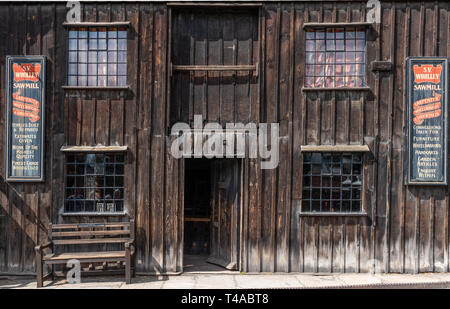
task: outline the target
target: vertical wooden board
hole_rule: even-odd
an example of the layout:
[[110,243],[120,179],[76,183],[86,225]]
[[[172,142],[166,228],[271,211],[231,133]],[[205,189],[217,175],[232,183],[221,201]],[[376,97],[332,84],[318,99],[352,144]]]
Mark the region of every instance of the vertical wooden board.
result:
[[7,248],[9,240],[9,234],[8,229],[10,217],[9,214],[9,206],[7,198],[8,194],[7,189],[7,185],[2,181],[0,184],[0,271],[4,272],[8,270],[8,253]]
[[303,264],[303,272],[317,272],[317,254],[319,249],[317,245],[318,243],[317,235],[318,237],[317,230],[318,225],[317,218],[311,217],[303,217],[304,223],[303,230],[304,238],[302,246],[304,259]]
[[178,164],[179,160],[174,158],[170,153],[170,148],[171,142],[170,137],[166,137],[166,177],[168,180],[165,185],[166,195],[165,199],[164,220],[164,263],[164,270],[175,272],[177,267],[176,266],[178,247],[177,235],[178,229],[177,219],[178,197],[178,190],[181,189],[177,186],[179,182],[178,177]]
[[97,18],[97,8],[95,4],[93,3],[82,3],[81,6],[81,12],[82,16],[81,17],[84,22],[95,22]]
[[[58,5],[54,4],[54,21],[53,25],[54,29],[54,55],[53,64],[54,68],[53,105],[52,113],[50,116],[52,119],[52,130],[56,133],[64,133],[69,134],[65,130],[67,122],[71,121],[75,114],[71,113],[71,117],[67,118],[65,116],[65,109],[67,108],[66,99],[64,96],[64,90],[60,87],[66,84],[66,73],[67,69],[66,65],[55,65],[58,63],[66,63],[67,59],[67,30],[55,26],[62,24],[66,19],[66,7],[63,5]],[[68,144],[72,146],[76,144]]]
[[347,140],[348,134],[348,123],[349,125],[348,116],[348,109],[349,107],[347,99],[347,95],[342,93],[336,93],[336,101],[335,105],[336,105],[335,111],[336,115],[336,127],[335,140],[336,144],[347,144],[348,138]]
[[[18,183],[8,183],[8,201],[9,225],[7,228],[9,232],[9,240],[7,246],[7,251],[8,269],[13,272],[18,272],[23,270],[23,266],[24,244],[23,239],[24,217],[24,197],[25,185]],[[11,15],[17,18],[12,19],[9,25],[10,32],[18,36],[15,40],[13,35],[7,43],[7,54],[27,54],[27,45],[25,39],[27,36],[26,26],[24,26],[24,21],[27,21],[27,5],[12,5],[10,12]]]
[[[138,101],[138,105],[136,109],[137,129],[136,162],[136,236],[137,250],[135,259],[136,261],[136,269],[139,271],[149,271],[149,267],[151,255],[150,214],[151,166],[151,145],[150,143],[152,111],[152,94],[153,86],[148,86],[153,84],[152,68],[153,62],[152,56],[153,52],[153,7],[148,4],[139,4],[136,12],[138,20],[135,25],[139,40],[139,68],[137,74],[139,74],[137,89],[139,89]],[[128,53],[128,58],[132,55]]]
[[288,136],[289,124],[291,117],[291,102],[289,102],[290,94],[291,65],[290,48],[290,29],[290,6],[286,5],[281,7],[280,19],[279,49],[279,71],[278,76],[279,82],[278,87],[279,91],[278,98],[279,111],[278,120],[280,127],[280,136]]
[[445,189],[439,188],[434,195],[434,231],[433,235],[434,239],[433,258],[433,271],[440,272],[447,272],[448,266],[448,240],[447,227],[448,221],[447,212],[448,198],[448,194]]
[[333,260],[332,269],[333,272],[345,272],[345,226],[343,218],[336,218],[333,228],[333,241],[332,262]]
[[344,271],[352,273],[353,272],[357,272],[358,266],[358,255],[359,249],[357,245],[358,239],[358,232],[356,219],[348,217],[344,219],[345,229],[345,267]]
[[[408,186],[405,190],[405,242],[404,246],[405,256],[405,264],[404,266],[405,272],[414,273],[419,272],[419,254],[418,241],[419,227],[417,223],[419,220],[419,211],[418,188]],[[407,24],[410,35],[408,49],[408,56],[418,56],[422,54],[423,24],[423,12],[420,4],[411,4],[406,8],[406,12],[408,19]]]
[[[194,39],[193,54],[194,58],[192,64],[197,65],[207,65],[207,59],[206,57],[207,53],[207,16],[202,13],[196,13],[193,22],[190,26],[194,27],[193,28],[193,41]],[[206,119],[207,112],[206,107],[206,98],[205,94],[206,86],[206,80],[207,72],[199,71],[201,72],[193,72],[194,78],[193,88],[194,104],[193,109],[194,111],[194,115],[202,115],[202,119]]]
[[[219,16],[211,14],[207,16],[207,35],[208,39],[207,50],[207,59],[208,65],[222,65],[222,48],[221,43],[222,31]],[[207,100],[208,122],[215,122],[219,121],[220,113],[219,99],[220,93],[220,88],[219,84],[220,74],[219,72],[209,72],[207,75]],[[178,106],[183,106],[181,100],[183,100],[182,89],[178,88],[177,90],[177,94],[179,98],[177,102]],[[180,80],[176,83],[183,83],[185,79],[186,74],[178,74]],[[184,29],[179,29],[181,33]]]
[[35,254],[34,249],[37,243],[37,231],[36,227],[38,223],[39,193],[35,192],[25,194],[24,212],[23,223],[23,247],[24,245],[23,254],[23,271],[30,272],[34,271],[34,267],[33,263]]
[[111,21],[111,4],[109,3],[101,3],[97,4],[97,21],[100,22],[107,22]]
[[320,132],[321,102],[320,97],[316,94],[305,94],[306,98],[306,108],[307,112],[306,117],[306,144],[318,145],[320,142]]
[[425,189],[421,188],[419,190],[420,203],[419,206],[420,210],[419,225],[419,272],[429,272],[433,271],[433,235],[432,226],[434,217],[432,210],[434,206],[434,197],[431,197],[433,193]]
[[[0,271],[6,271],[8,268],[8,252],[7,254],[8,238],[7,228],[9,225],[9,207],[7,198],[8,196],[8,187],[3,178],[5,174],[4,164],[0,164]],[[10,10],[8,6],[0,6],[0,18],[6,22],[6,26],[10,24],[8,19]],[[7,41],[9,38],[9,26],[0,27],[0,33],[2,41]],[[0,130],[5,133],[6,127],[5,113],[0,111]],[[5,96],[5,91],[3,86],[0,90],[1,95],[0,100],[0,110],[4,112]],[[4,58],[8,51],[7,45],[3,43],[0,49],[2,59]],[[0,70],[1,76],[5,76],[5,63],[1,60],[0,65]],[[5,134],[0,134],[0,145],[5,145]],[[0,162],[4,162],[4,146],[0,151]]]
[[82,100],[82,107],[83,111],[82,120],[82,127],[81,131],[82,131],[81,135],[82,145],[86,145],[91,146],[95,144],[95,100]]
[[404,105],[403,101],[404,95],[404,71],[403,67],[405,62],[405,50],[407,43],[407,31],[406,6],[402,5],[396,5],[396,31],[395,36],[401,39],[397,39],[397,46],[394,61],[395,72],[396,76],[394,85],[393,106],[392,158],[392,175],[391,198],[390,221],[390,266],[390,271],[399,272],[403,271],[403,233],[404,205],[403,168],[403,163],[404,127]]
[[418,214],[417,188],[415,188],[410,186],[406,188],[405,195],[405,242],[404,246],[405,258],[404,271],[408,273],[414,273],[418,271],[418,247],[417,245],[418,241],[417,236],[419,228],[416,223],[418,220]]
[[276,246],[275,248],[276,252],[276,271],[280,271],[285,272],[289,271],[289,224],[290,226],[289,216],[287,217],[290,211],[289,206],[290,205],[288,180],[290,160],[289,143],[288,139],[282,138],[279,146],[280,162],[277,169],[278,171],[278,183],[276,188],[277,192],[276,208],[276,240],[275,238]]
[[[234,102],[234,84],[235,80],[233,71],[221,72],[221,77],[220,81],[221,87],[220,110],[220,121],[223,127],[227,122],[234,122],[235,109]],[[222,19],[222,56],[223,65],[236,65],[235,50],[236,49],[235,42],[235,31],[236,31],[233,19],[233,15],[229,14],[225,14]]]
[[[278,70],[278,66],[276,61],[278,53],[277,47],[278,43],[280,15],[280,9],[275,6],[267,6],[266,9],[266,54],[267,60],[266,62],[265,73],[266,104],[265,109],[267,122],[276,122],[278,118],[277,111],[278,81],[277,82]],[[275,235],[276,225],[275,227],[276,201],[275,194],[277,179],[276,171],[272,170],[265,170],[262,172],[264,185],[263,189],[264,202],[262,210],[263,219],[262,230],[263,245],[262,252],[262,263],[263,271],[274,271],[275,264],[274,253],[276,242]]]
[[299,236],[300,230],[298,213],[300,210],[300,204],[298,199],[301,195],[301,155],[300,146],[303,141],[303,135],[304,135],[301,110],[304,103],[303,94],[301,90],[304,72],[303,74],[304,65],[302,65],[304,57],[304,51],[303,46],[300,42],[304,41],[304,32],[301,27],[303,22],[303,9],[296,4],[294,14],[294,37],[291,39],[294,44],[294,63],[291,65],[294,67],[293,88],[292,129],[293,133],[291,141],[293,149],[292,152],[292,162],[291,183],[292,181],[291,194],[292,200],[290,242],[290,259],[291,271],[300,271],[301,267],[300,262],[300,241]]
[[153,100],[157,103],[152,106],[152,134],[157,135],[161,135],[165,133],[166,115],[166,84],[167,78],[166,74],[167,72],[166,68],[167,54],[167,11],[165,5],[155,6],[154,21],[154,38],[153,42],[154,48],[153,60],[154,70],[154,87]]
[[350,104],[350,120],[349,118],[350,123],[349,128],[350,126],[350,138],[349,140],[350,144],[361,144],[363,137],[363,125],[364,113],[363,98],[364,94],[360,93],[354,93],[356,94],[351,94],[350,99],[351,97]]
[[333,143],[332,130],[332,103],[333,101],[332,96],[329,92],[322,95],[323,100],[321,100],[320,109],[321,107],[320,117],[317,121],[319,122],[321,127],[320,130],[320,144],[326,145],[330,145]]
[[332,234],[332,226],[334,221],[333,218],[328,218],[324,217],[324,218],[320,220],[319,229],[319,246],[318,251],[319,249],[318,260],[318,272],[322,272],[329,273],[332,271],[332,245],[333,241]]
[[[64,106],[64,101],[58,101],[58,108],[56,108],[55,90],[54,88],[56,81],[56,70],[55,66],[56,50],[55,8],[56,4],[46,4],[41,6],[41,28],[42,54],[47,57],[46,69],[47,73],[47,85],[46,94],[47,98],[46,107],[46,115],[51,115],[55,112],[63,111],[60,106]],[[46,180],[44,186],[39,186],[39,205],[37,215],[37,223],[35,224],[36,234],[36,240],[38,244],[43,243],[47,238],[47,229],[49,222],[51,222],[52,192],[53,178],[53,164],[45,163],[45,176]],[[53,162],[52,157],[54,151],[53,147],[54,133],[59,126],[54,126],[54,120],[52,116],[47,116],[46,135],[45,162]],[[64,120],[64,115],[60,113],[60,123]],[[58,191],[55,188],[55,195]],[[57,173],[56,177],[60,176]]]
[[125,203],[125,208],[127,212],[131,218],[136,218],[136,207],[135,202],[137,185],[136,180],[137,152],[136,141],[136,105],[134,100],[125,101],[125,143],[128,147],[128,151],[127,156],[125,163],[124,195]]
[[370,241],[371,239],[371,231],[370,220],[366,219],[367,220],[362,220],[360,236],[360,246],[359,250],[360,254],[359,263],[359,269],[361,273],[370,273],[372,269],[373,265],[371,263],[371,250],[372,250]]
[[[252,63],[252,28],[254,24],[257,24],[257,21],[251,13],[243,12],[235,15],[234,23],[235,25],[236,54],[236,65],[248,65]],[[235,122],[247,123],[249,119],[250,106],[251,102],[249,89],[251,81],[249,77],[253,73],[246,71],[237,71],[235,79],[235,103],[236,109]]]
[[112,100],[110,108],[111,110],[111,114],[110,118],[111,124],[115,124],[110,126],[110,143],[113,145],[123,145],[124,141],[123,139],[124,129],[124,100],[123,98],[119,100]]
[[260,185],[259,181],[261,176],[261,171],[257,159],[249,159],[249,198],[248,205],[249,211],[248,236],[249,234],[248,243],[248,267],[247,271],[261,271],[261,258],[260,254],[261,228],[261,210]]
[[[107,100],[96,100],[96,120],[95,118],[96,123],[95,127],[96,131],[95,136],[95,140],[96,144],[105,145],[110,145],[109,139],[110,133],[110,103],[109,99]],[[115,127],[118,123],[112,122],[113,123],[112,127]]]
[[184,189],[185,185],[184,181],[185,177],[185,166],[184,168],[185,161],[181,158],[178,163],[179,166],[178,171],[178,181],[179,179],[178,188],[178,196],[177,215],[176,213],[178,219],[177,224],[178,224],[177,237],[178,250],[177,251],[177,271],[179,272],[183,271],[183,255],[184,243],[183,245],[184,237]]
[[8,269],[13,272],[19,272],[23,270],[23,237],[22,238],[23,228],[24,200],[23,185],[17,184],[13,185],[9,184],[10,188],[8,191],[9,213],[9,224],[8,228],[9,234],[9,240],[7,248],[8,254],[7,258],[8,262]]
[[127,21],[125,18],[126,18],[126,11],[124,8],[124,4],[120,3],[111,3],[111,20],[114,21],[120,22]]
[[153,135],[151,138],[151,171],[151,198],[150,196],[151,203],[150,212],[151,260],[149,266],[152,271],[161,272],[164,270],[164,256],[163,247],[165,235],[164,218],[164,202],[165,192],[164,183],[165,171],[164,167],[165,159],[165,142],[163,137]]
[[[137,171],[136,194],[136,247],[137,249],[135,258],[137,262],[136,267],[139,271],[147,271],[148,269],[150,254],[150,241],[150,194],[152,169],[150,153],[150,133],[148,129],[142,129],[137,131],[136,167]],[[133,179],[129,180],[133,183]]]

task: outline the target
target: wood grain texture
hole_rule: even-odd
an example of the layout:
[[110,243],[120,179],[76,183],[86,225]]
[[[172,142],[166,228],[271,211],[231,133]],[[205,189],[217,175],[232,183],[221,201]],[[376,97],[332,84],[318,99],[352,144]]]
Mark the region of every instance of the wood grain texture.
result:
[[[275,170],[261,170],[261,159],[245,157],[240,163],[239,214],[231,219],[220,205],[228,203],[217,187],[214,203],[222,213],[223,222],[232,222],[234,230],[220,230],[221,240],[218,247],[228,248],[225,242],[235,250],[229,253],[228,258],[240,251],[241,255],[235,258],[239,270],[247,272],[430,272],[447,272],[449,268],[449,187],[406,187],[403,180],[405,109],[404,60],[410,56],[450,56],[450,4],[444,1],[427,2],[411,1],[382,2],[381,24],[368,27],[364,24],[366,9],[364,1],[334,2],[330,1],[268,2],[252,7],[170,7],[163,3],[82,3],[82,22],[126,22],[128,26],[127,89],[65,89],[67,56],[66,8],[63,3],[0,3],[0,17],[4,22],[0,27],[0,72],[5,75],[5,55],[47,55],[46,180],[38,184],[4,183],[4,166],[0,163],[0,273],[34,273],[33,246],[46,240],[48,223],[109,222],[124,221],[123,217],[91,216],[62,216],[64,189],[64,156],[61,147],[126,147],[125,178],[125,210],[127,215],[136,219],[136,271],[142,273],[180,272],[183,268],[183,239],[184,161],[171,157],[168,130],[175,121],[192,122],[194,114],[201,114],[205,121],[255,123],[274,122],[280,125],[280,163]],[[317,23],[357,23],[367,29],[366,56],[367,89],[351,90],[304,91],[305,25],[317,27]],[[302,196],[302,151],[334,151],[364,151],[363,197],[366,216],[345,217],[299,216]],[[170,63],[177,65],[246,65],[242,71],[170,72]],[[373,61],[392,64],[390,70],[368,70]],[[5,95],[3,86],[0,91],[0,110],[4,110]],[[0,117],[1,132],[6,128],[3,111]],[[0,150],[0,161],[4,163],[4,152]],[[4,144],[4,135],[0,133],[0,144]]]

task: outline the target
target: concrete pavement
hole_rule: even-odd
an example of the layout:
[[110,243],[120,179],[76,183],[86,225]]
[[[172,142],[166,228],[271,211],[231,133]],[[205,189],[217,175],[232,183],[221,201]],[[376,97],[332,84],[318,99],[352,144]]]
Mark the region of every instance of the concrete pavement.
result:
[[[84,277],[80,284],[68,284],[65,279],[59,278],[53,282],[46,281],[43,287],[49,289],[70,289],[75,288],[102,289],[209,289],[280,288],[407,288],[450,288],[450,273],[401,274],[302,274],[296,273],[282,274],[278,273],[262,274],[242,274],[235,272],[228,273],[185,273],[181,275],[167,276],[136,276],[131,285],[126,285],[123,281],[123,276]],[[36,282],[34,278],[0,276],[0,289],[31,289],[36,288]]]

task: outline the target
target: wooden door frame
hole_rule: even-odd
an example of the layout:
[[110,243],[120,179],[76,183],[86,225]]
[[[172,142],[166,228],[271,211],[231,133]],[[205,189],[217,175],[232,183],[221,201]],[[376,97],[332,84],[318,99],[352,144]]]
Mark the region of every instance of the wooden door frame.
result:
[[[237,267],[240,272],[242,269],[243,231],[243,215],[244,199],[243,201],[244,193],[243,195],[244,170],[245,158],[216,158],[213,160],[234,160],[237,162],[238,166],[237,176],[239,181],[238,197],[237,202],[235,216],[235,220],[238,220],[238,224],[236,224],[236,229],[235,234],[237,238],[237,244],[236,248],[231,248],[237,251],[237,255],[236,260],[238,264]],[[181,160],[180,165],[182,168],[182,184],[183,196],[182,203],[180,211],[181,215],[180,226],[181,231],[179,231],[181,236],[180,250],[181,258],[180,256],[181,264],[181,273],[185,272],[184,271],[184,233],[185,229],[184,212],[184,205],[185,197],[184,192],[185,188],[186,164],[186,159],[190,159],[195,160],[195,158],[184,158],[178,159]],[[210,223],[213,223],[212,219]],[[212,240],[211,236],[209,240]]]

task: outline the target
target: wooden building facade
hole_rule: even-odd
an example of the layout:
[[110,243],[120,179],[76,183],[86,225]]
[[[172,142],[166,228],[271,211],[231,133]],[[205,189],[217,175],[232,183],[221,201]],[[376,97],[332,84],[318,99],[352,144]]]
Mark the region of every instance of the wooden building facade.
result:
[[[193,123],[195,115],[202,115],[204,122],[279,123],[279,165],[274,169],[260,169],[262,158],[211,159],[210,206],[211,261],[245,272],[449,272],[449,186],[407,186],[404,179],[406,109],[405,60],[411,56],[431,56],[450,57],[450,3],[446,1],[381,1],[380,23],[367,23],[367,1],[309,1],[225,2],[212,5],[169,2],[81,2],[81,24],[68,23],[66,2],[4,2],[0,4],[0,65],[1,69],[0,136],[0,273],[15,274],[34,273],[34,246],[46,240],[49,223],[124,221],[134,217],[136,224],[134,266],[137,274],[183,272],[185,212],[185,173],[188,160],[172,157],[170,129],[175,122]],[[5,80],[7,55],[45,55],[46,60],[45,182],[6,182],[5,177]],[[110,214],[96,211],[72,212],[67,207],[67,165],[74,152],[108,151],[106,145],[124,154],[121,208]],[[362,85],[307,89],[307,35],[314,29],[360,29],[364,36]],[[305,157],[325,149],[329,152],[352,153],[361,176],[361,190],[354,199],[360,201],[359,212],[303,211],[302,204],[306,200]],[[82,78],[69,83],[71,30],[80,33],[94,26],[126,31],[126,52],[122,60],[126,84],[114,79],[115,86],[93,86]],[[78,36],[78,53],[82,49],[82,38]]]

